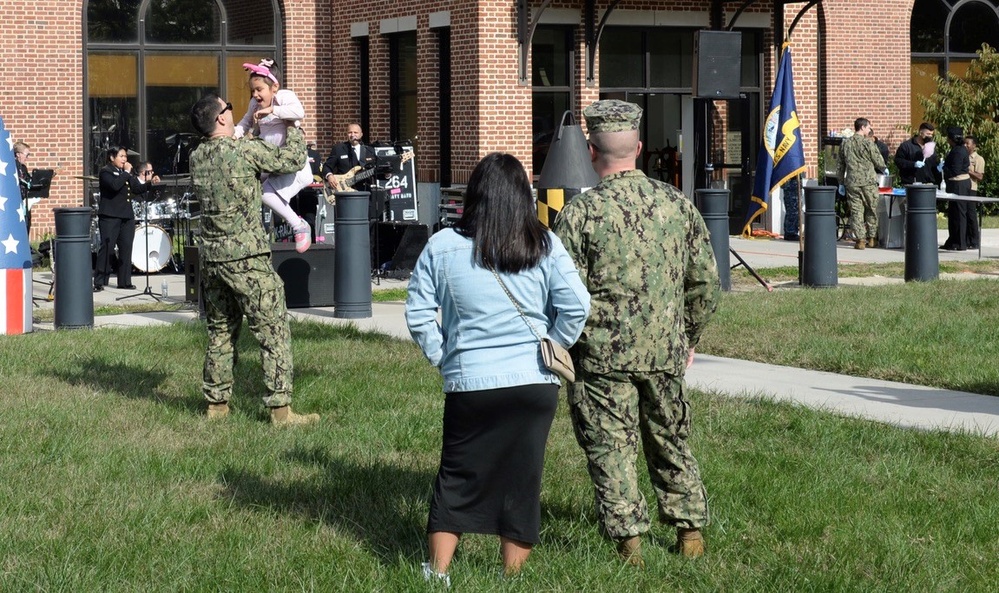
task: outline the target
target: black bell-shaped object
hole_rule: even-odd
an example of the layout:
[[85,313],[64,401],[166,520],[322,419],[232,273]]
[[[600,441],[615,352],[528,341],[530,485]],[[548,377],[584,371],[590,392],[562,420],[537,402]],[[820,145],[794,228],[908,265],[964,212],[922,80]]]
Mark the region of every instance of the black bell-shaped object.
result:
[[592,167],[587,142],[580,125],[576,123],[570,110],[563,113],[560,125],[553,139],[537,185],[538,193],[537,203],[539,220],[549,228],[560,210],[576,195],[598,184],[600,179]]

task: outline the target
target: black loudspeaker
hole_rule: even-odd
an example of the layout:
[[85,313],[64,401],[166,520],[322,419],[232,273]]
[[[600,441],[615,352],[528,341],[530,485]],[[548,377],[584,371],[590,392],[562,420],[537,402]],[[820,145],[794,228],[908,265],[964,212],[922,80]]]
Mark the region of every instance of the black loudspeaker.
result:
[[272,261],[275,269],[285,284],[286,302],[287,308],[326,307],[334,306],[334,272],[335,256],[334,247],[329,245],[315,244],[304,253],[296,253],[294,243],[277,243],[272,245]]
[[[334,266],[334,246],[315,244],[304,254],[297,253],[292,243],[277,243],[272,246],[272,262],[275,269],[285,283],[286,307],[291,308],[333,306]],[[203,305],[200,300],[200,273],[199,248],[195,246],[186,246],[184,250],[185,284],[185,300],[189,302],[197,302],[203,311]]]
[[712,99],[734,99],[740,97],[742,42],[741,32],[702,30],[695,32],[694,43],[693,90],[695,98]]
[[419,256],[426,245],[429,238],[429,226],[417,224],[396,224],[387,222],[377,224],[377,233],[376,252],[373,262],[381,269],[411,272]]

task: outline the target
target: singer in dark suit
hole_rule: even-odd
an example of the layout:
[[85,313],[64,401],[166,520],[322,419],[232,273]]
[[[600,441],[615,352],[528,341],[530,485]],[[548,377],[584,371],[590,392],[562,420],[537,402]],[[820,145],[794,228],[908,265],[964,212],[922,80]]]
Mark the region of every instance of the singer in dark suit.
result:
[[100,200],[98,210],[98,224],[101,237],[101,243],[96,262],[96,269],[94,275],[94,291],[99,293],[108,282],[110,271],[110,256],[116,245],[118,249],[117,288],[136,289],[131,280],[132,266],[132,248],[135,231],[135,216],[132,204],[134,197],[146,192],[151,186],[132,174],[132,166],[128,161],[127,150],[122,147],[113,147],[107,151],[108,164],[100,171],[99,180]]
[[[359,166],[363,167],[375,164],[376,156],[374,150],[371,146],[362,143],[363,133],[358,123],[351,123],[346,127],[347,141],[334,145],[324,165],[325,180],[334,186],[334,175],[343,175],[347,173],[354,167]],[[353,185],[354,189],[361,191],[367,191],[370,186],[370,178]]]

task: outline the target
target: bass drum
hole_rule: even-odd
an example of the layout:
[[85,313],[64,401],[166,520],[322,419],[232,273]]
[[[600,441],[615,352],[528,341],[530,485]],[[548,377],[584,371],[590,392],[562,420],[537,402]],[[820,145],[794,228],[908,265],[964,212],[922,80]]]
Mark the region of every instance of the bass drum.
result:
[[171,258],[172,242],[170,235],[159,226],[147,224],[137,226],[133,241],[132,252],[132,264],[139,272],[157,272],[164,268],[169,262]]

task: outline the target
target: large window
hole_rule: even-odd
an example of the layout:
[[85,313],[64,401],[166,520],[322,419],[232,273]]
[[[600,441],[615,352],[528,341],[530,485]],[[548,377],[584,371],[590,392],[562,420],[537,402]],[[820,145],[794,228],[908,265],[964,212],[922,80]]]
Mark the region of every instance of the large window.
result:
[[693,188],[692,179],[684,179],[705,163],[690,158],[710,159],[718,175],[722,166],[730,188],[736,191],[740,182],[745,186],[749,163],[755,162],[761,118],[763,32],[757,29],[742,30],[740,98],[712,104],[710,108],[716,145],[694,156],[695,136],[704,136],[704,130],[694,125],[694,111],[703,112],[703,106],[693,102],[694,29],[674,27],[626,27],[608,26],[601,35],[599,78],[601,99],[616,98],[636,103],[644,109],[641,132],[644,148],[637,165],[648,173],[683,188]]
[[236,119],[244,114],[249,102],[248,77],[241,64],[276,56],[280,31],[276,0],[89,0],[86,15],[87,44],[85,157],[93,174],[106,164],[105,151],[114,145],[127,147],[132,161],[150,160],[159,174],[187,173],[187,157],[195,141],[189,118],[190,107],[204,92],[217,91],[233,103]]
[[912,124],[915,128],[924,118],[924,111],[919,102],[920,97],[929,96],[937,90],[934,76],[962,76],[984,43],[993,48],[999,48],[999,0],[915,0],[910,27],[911,57],[911,106]]
[[390,42],[390,131],[393,141],[414,141],[417,135],[417,42],[416,31],[391,35]]
[[575,57],[572,27],[540,26],[535,31],[531,46],[532,104],[532,147],[533,159],[532,170],[535,175],[540,175],[546,159],[551,142],[565,112],[572,109],[574,81],[573,77]]

